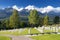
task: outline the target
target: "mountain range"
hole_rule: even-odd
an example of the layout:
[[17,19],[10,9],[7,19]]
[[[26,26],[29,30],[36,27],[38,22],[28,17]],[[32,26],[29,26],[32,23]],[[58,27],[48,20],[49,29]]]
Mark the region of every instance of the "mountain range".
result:
[[[11,16],[14,8],[10,7],[8,8],[0,9],[0,19],[3,19],[11,17],[10,16],[10,14]],[[44,17],[47,13],[48,15],[52,20],[55,16],[59,16],[60,18],[60,12],[58,12],[52,11],[43,13],[40,11],[39,11],[36,9],[37,10],[39,15],[42,17]],[[23,8],[19,11],[17,10],[19,14],[22,18],[22,20],[27,20],[27,16],[29,15],[31,8],[30,10],[25,8]],[[33,10],[33,9],[32,8],[32,10]]]

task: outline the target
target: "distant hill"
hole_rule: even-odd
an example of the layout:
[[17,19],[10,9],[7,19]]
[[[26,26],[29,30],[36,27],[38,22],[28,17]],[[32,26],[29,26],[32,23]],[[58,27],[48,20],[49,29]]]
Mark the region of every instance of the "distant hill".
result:
[[[0,19],[2,19],[9,18],[13,11],[13,8],[6,8],[4,9],[0,9]],[[21,18],[21,20],[29,20],[27,19],[30,12],[30,10],[26,9],[21,9],[23,10],[19,11],[18,12]],[[51,19],[52,19],[56,16],[60,16],[60,13],[57,13],[53,11],[52,11],[48,13],[47,13],[50,18]],[[38,11],[38,14],[42,17],[43,17],[47,14],[46,13],[42,13]]]

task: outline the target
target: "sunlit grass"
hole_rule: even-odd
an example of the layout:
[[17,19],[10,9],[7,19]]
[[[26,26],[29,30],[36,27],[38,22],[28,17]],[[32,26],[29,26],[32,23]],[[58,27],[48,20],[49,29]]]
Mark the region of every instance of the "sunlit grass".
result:
[[33,28],[31,28],[31,34],[40,33],[39,31]]
[[20,35],[32,34],[41,33],[39,31],[33,28],[30,28],[30,34],[29,32],[29,28],[26,28],[25,30],[20,33]]
[[28,28],[25,29],[25,30],[20,33],[20,35],[24,35],[28,34]]
[[[16,36],[20,35],[24,35],[31,34],[40,33],[39,31],[33,28],[30,28],[32,29],[28,28],[24,28],[23,31],[18,30],[12,31],[4,30],[6,31],[0,31],[0,34],[5,34],[14,35],[18,35]],[[29,34],[29,29],[30,29],[30,32]]]
[[11,38],[3,36],[0,36],[0,40],[11,40]]
[[54,32],[53,31],[49,30],[44,30],[44,33],[50,32]]
[[34,36],[30,37],[33,38],[35,40],[60,40],[60,35],[56,34],[49,34],[51,35],[46,35]]
[[2,34],[13,35],[19,35],[20,34],[19,30],[17,31],[10,31],[6,30],[8,31],[0,31],[0,36]]

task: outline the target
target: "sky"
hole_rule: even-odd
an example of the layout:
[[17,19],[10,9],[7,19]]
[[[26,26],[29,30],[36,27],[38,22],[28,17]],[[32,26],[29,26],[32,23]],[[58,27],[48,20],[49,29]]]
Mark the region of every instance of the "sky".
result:
[[10,6],[17,5],[19,7],[25,7],[29,5],[33,5],[37,7],[45,7],[50,5],[51,6],[56,7],[60,7],[60,0],[0,0],[0,8],[4,8]]
[[35,9],[40,12],[43,13],[47,13],[45,12],[49,13],[51,11],[58,12],[56,13],[60,12],[60,0],[0,0],[0,10],[2,8],[3,9],[8,7],[12,7],[12,8],[17,10],[20,11],[24,9],[26,9],[31,10],[32,8],[32,10]]

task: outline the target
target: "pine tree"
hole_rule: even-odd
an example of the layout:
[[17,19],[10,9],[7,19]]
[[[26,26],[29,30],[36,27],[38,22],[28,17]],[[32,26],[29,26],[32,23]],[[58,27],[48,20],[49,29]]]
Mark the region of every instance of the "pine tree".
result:
[[0,20],[0,31],[2,28],[2,22]]
[[55,16],[54,20],[54,24],[59,24],[59,16]]
[[55,26],[57,25],[55,24],[58,24],[58,26],[56,27],[55,28],[55,32],[57,32],[57,28],[59,29],[59,21],[59,16],[55,16],[54,21]]
[[29,17],[28,20],[29,18],[29,23],[33,26],[37,24],[38,24],[39,20],[39,16],[37,11],[35,10],[31,10],[30,13]]
[[5,20],[5,24],[6,28],[9,28],[9,20]]
[[43,23],[46,27],[48,24],[48,22],[49,18],[47,14],[46,15],[44,18],[44,23]]
[[42,26],[43,26],[43,18],[41,16],[39,20],[39,25]]
[[13,10],[13,13],[10,17],[10,24],[9,24],[11,28],[18,28],[19,26],[20,20],[19,19],[19,15],[17,10]]

